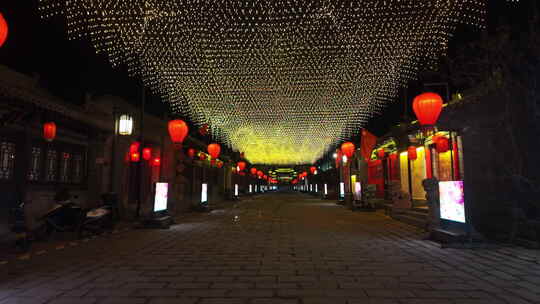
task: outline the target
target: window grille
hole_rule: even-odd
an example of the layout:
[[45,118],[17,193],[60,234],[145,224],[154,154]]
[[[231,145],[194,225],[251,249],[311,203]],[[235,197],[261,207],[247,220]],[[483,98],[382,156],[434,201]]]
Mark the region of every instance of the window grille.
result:
[[0,144],[0,180],[9,180],[13,178],[14,164],[16,148],[15,144],[10,142],[2,141]]
[[39,147],[32,147],[30,165],[28,173],[28,180],[33,181],[38,181],[40,177],[41,168],[42,156],[42,149]]
[[69,182],[70,176],[71,154],[69,153],[64,152],[63,154],[62,152],[62,158],[60,164],[59,177],[59,181],[65,183]]
[[58,157],[58,154],[56,150],[51,149],[47,151],[46,166],[46,172],[45,181],[49,182],[53,182],[57,180]]

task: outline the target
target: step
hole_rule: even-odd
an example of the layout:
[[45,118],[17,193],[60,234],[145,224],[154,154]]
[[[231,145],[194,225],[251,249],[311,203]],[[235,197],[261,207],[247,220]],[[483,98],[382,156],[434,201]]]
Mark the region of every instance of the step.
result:
[[428,214],[423,212],[419,212],[414,210],[407,210],[409,211],[405,211],[403,214],[423,220],[426,220],[428,216]]
[[405,214],[393,214],[392,217],[393,218],[397,220],[423,229],[426,225],[426,220],[423,220],[419,218]]
[[429,212],[429,207],[425,206],[426,207],[413,207],[412,210],[414,210],[414,211],[423,213],[428,214]]

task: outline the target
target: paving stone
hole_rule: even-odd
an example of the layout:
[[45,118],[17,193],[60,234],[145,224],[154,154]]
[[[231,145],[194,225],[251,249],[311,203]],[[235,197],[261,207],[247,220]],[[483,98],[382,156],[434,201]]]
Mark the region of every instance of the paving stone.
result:
[[[540,266],[493,250],[474,250],[441,249],[438,244],[422,240],[423,232],[413,227],[392,220],[379,212],[367,213],[353,212],[335,204],[302,195],[272,194],[257,197],[250,201],[240,201],[237,208],[213,214],[188,214],[169,230],[134,230],[109,238],[99,238],[34,258],[29,262],[18,264],[17,269],[20,274],[0,283],[0,304],[61,304],[65,303],[84,304],[172,304],[360,304],[493,304],[528,304],[540,302]],[[240,221],[232,222],[233,215],[239,215]]]
[[151,298],[148,303],[149,304],[195,304],[198,300],[198,298],[173,298],[167,297],[169,298]]

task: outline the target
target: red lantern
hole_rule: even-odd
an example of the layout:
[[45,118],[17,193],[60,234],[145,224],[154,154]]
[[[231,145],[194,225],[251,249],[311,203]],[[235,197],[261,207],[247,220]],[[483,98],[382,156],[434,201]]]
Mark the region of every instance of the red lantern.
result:
[[0,14],[0,46],[1,48],[7,39],[9,30],[8,28],[8,25],[5,19],[1,13]]
[[448,151],[449,151],[449,146],[450,146],[448,137],[443,136],[439,136],[435,139],[436,149],[438,153],[444,153]]
[[393,153],[389,155],[390,160],[393,161],[397,160],[398,155],[397,153]]
[[408,149],[408,159],[411,160],[416,160],[417,158],[417,148],[414,146],[410,146]]
[[204,153],[200,153],[199,155],[199,159],[202,161],[206,160],[206,155]]
[[239,171],[243,171],[246,167],[246,162],[241,161],[237,163],[237,164]]
[[267,175],[263,175],[263,178],[264,180],[268,180],[268,176]]
[[189,131],[189,128],[186,123],[182,120],[176,119],[178,120],[171,120],[168,124],[168,129],[170,137],[172,142],[176,144],[182,144],[187,135]]
[[217,163],[217,167],[219,168],[222,168],[224,164],[222,161],[220,161]]
[[194,157],[196,153],[195,149],[191,148],[189,148],[187,153],[190,158],[194,158]]
[[259,170],[258,172],[257,170],[257,174],[260,178],[261,177],[265,174],[263,172]]
[[338,168],[342,158],[342,154],[341,149],[337,149],[335,155],[336,156],[335,159],[336,168]]
[[138,152],[140,147],[140,143],[138,142],[133,142],[130,146],[130,153],[133,153]]
[[351,142],[346,142],[341,145],[341,151],[350,159],[354,155],[355,149],[355,145]]
[[161,163],[161,159],[158,157],[157,157],[153,159],[152,164],[153,166],[158,167],[159,167]]
[[209,154],[210,154],[212,158],[216,159],[219,157],[221,149],[220,145],[216,143],[211,143],[213,144],[208,145],[207,150]]
[[385,153],[386,154],[384,149],[381,149],[377,151],[377,155],[379,159],[383,159],[385,157]]
[[253,175],[257,174],[257,169],[254,167],[250,169],[250,173]]
[[206,136],[208,133],[209,126],[206,124],[205,124],[199,128],[199,133],[204,136]]
[[311,168],[310,166],[310,170],[311,174],[315,174],[315,173],[317,170],[318,169],[314,166],[312,166]]
[[368,161],[371,159],[372,152],[375,145],[377,141],[377,137],[366,129],[362,129],[361,136],[362,134],[361,141],[361,153],[365,160]]
[[429,93],[424,93],[416,97],[413,102],[413,109],[420,123],[420,125],[425,126],[435,125],[439,117],[442,110],[443,102],[441,96],[435,93],[427,92]]
[[151,148],[147,148],[149,147],[142,149],[142,155],[144,160],[150,160],[152,156],[152,152]]
[[53,122],[48,122],[43,125],[43,136],[46,141],[51,142],[55,139],[56,135],[57,128],[55,123]]
[[211,166],[217,165],[216,164],[216,159],[211,159],[210,164],[211,162]]
[[138,152],[130,152],[130,158],[131,162],[139,162],[140,160],[140,153]]

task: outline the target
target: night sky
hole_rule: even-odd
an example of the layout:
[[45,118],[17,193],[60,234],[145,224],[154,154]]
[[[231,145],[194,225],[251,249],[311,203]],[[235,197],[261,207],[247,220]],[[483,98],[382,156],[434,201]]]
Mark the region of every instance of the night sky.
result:
[[[136,105],[140,99],[140,85],[138,79],[129,77],[124,67],[112,68],[104,55],[97,55],[88,41],[83,40],[69,41],[65,32],[63,21],[59,18],[52,20],[41,20],[37,8],[37,0],[1,0],[0,5],[0,10],[7,20],[10,28],[10,34],[6,43],[0,50],[0,64],[5,65],[17,71],[31,75],[39,73],[41,85],[50,90],[53,94],[63,98],[72,103],[82,103],[86,92],[96,95],[110,94],[122,96]],[[506,1],[502,0],[489,0],[490,6],[488,18],[488,30],[495,28],[493,25],[501,20],[508,20],[516,26],[526,20],[525,15],[528,10],[525,5],[518,5],[518,9],[508,9]],[[374,117],[368,126],[375,134],[382,135],[390,126],[395,124],[403,117],[404,105],[402,99],[389,106],[382,116]],[[479,35],[478,31],[467,28],[459,30],[451,44],[451,51],[468,40],[473,39]],[[150,97],[148,103],[152,112],[157,114],[165,111],[169,108],[156,97]],[[419,81],[410,85],[409,100],[418,91],[422,89]]]

